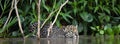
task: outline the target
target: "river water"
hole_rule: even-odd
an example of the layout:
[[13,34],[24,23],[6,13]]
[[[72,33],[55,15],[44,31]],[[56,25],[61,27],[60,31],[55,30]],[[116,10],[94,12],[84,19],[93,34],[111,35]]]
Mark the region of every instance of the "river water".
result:
[[78,38],[42,38],[39,40],[36,38],[28,38],[24,39],[20,38],[0,38],[0,44],[120,44],[120,37],[115,37],[111,36],[113,37],[109,36],[105,37],[104,36],[100,37],[86,36],[81,36]]

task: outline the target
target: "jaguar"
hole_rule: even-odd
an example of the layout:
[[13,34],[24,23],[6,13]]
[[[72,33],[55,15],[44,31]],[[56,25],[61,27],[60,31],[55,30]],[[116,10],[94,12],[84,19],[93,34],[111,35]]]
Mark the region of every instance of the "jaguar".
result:
[[[63,37],[70,38],[74,38],[79,37],[78,30],[77,31],[77,26],[72,25],[62,26],[62,28],[60,28],[55,25],[54,25],[50,31],[49,36],[47,36],[48,32],[48,28],[50,27],[50,23],[48,23],[44,25],[42,29],[41,27],[40,33],[40,37],[43,38],[48,38],[46,37],[53,38],[59,38]],[[30,24],[29,28],[31,32],[32,32],[36,33],[37,31],[37,25],[38,23],[37,22],[35,23]],[[41,24],[42,24],[42,23],[41,22]]]

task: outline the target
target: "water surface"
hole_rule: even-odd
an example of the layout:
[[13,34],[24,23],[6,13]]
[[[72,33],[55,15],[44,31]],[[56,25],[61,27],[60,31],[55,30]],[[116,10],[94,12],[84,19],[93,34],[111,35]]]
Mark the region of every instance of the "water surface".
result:
[[109,37],[111,36],[103,37],[99,37],[85,36],[81,36],[78,38],[73,38],[75,39],[71,38],[42,38],[39,40],[36,38],[28,38],[24,39],[20,38],[0,38],[0,44],[120,44],[120,37]]

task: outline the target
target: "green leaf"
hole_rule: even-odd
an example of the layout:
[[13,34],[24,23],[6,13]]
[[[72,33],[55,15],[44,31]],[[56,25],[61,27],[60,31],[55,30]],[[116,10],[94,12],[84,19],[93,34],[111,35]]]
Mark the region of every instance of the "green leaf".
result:
[[30,5],[32,2],[32,0],[30,0]]
[[17,17],[13,18],[14,19],[11,18],[10,20],[6,26],[7,27],[3,27],[1,31],[0,29],[0,33],[4,32],[5,31],[9,28],[11,28],[9,27],[13,25],[17,22],[16,18]]
[[111,24],[106,24],[108,25],[105,25],[104,29],[108,35],[114,35],[114,32],[112,28],[111,29]]
[[72,11],[74,11],[74,15],[76,15],[77,11],[77,8],[73,8],[75,9]]
[[56,24],[59,28],[61,25],[60,21],[58,20],[57,19]]
[[35,3],[32,3],[32,9],[35,10]]
[[118,33],[120,33],[120,24],[116,27],[118,27]]
[[61,14],[65,21],[70,22],[68,19],[66,15],[68,14],[61,13]]
[[116,7],[114,7],[114,8],[116,12],[115,11],[116,15],[118,12],[120,16],[120,9],[119,9]]
[[113,28],[112,28],[114,32],[114,33],[119,35],[119,31],[120,33],[119,29],[119,25],[117,26],[113,26]]
[[54,0],[53,7],[54,9],[56,6],[56,0]]
[[100,26],[96,26],[97,30],[99,31],[100,30]]
[[105,17],[106,22],[110,22],[110,17],[106,15],[106,19]]
[[98,11],[99,7],[100,6],[96,6],[94,12],[94,13]]
[[20,9],[18,9],[19,13],[24,13],[24,11]]
[[78,22],[74,19],[72,22],[73,25],[78,25]]
[[65,13],[60,13],[60,14],[63,18],[63,19],[69,23],[70,23],[70,20],[68,19],[72,19],[74,18],[70,15],[71,11],[66,11],[66,9],[64,9]]
[[90,27],[91,29],[95,31],[97,29],[94,27]]
[[79,23],[78,28],[78,32],[82,32],[84,29],[84,27],[82,23]]
[[49,12],[50,11],[50,7],[45,5],[43,7]]
[[14,18],[9,22],[7,26],[8,28],[13,25],[17,22],[17,18],[16,17]]
[[118,15],[117,8],[113,7],[115,8],[112,9],[114,13]]
[[98,32],[103,35],[105,33],[103,32],[105,31],[101,30]]
[[87,1],[84,1],[84,6],[83,4],[84,8],[87,4]]
[[96,5],[98,5],[98,0],[95,0]]
[[110,10],[109,9],[104,7],[103,10],[109,14],[110,14]]
[[14,31],[13,33],[12,31],[12,36],[17,36],[18,34],[18,32]]
[[65,16],[67,16],[69,18],[73,19],[73,17],[69,14],[73,11],[68,11],[70,12],[67,12]]
[[111,28],[107,28],[107,31],[108,35],[114,35],[114,33],[112,29]]
[[42,5],[47,11],[48,13],[50,11],[50,7],[46,5],[44,0],[42,1]]
[[66,15],[67,17],[72,19],[74,18],[70,15]]
[[84,12],[80,14],[80,16],[84,21],[88,22],[92,22],[93,21],[93,17],[90,13]]
[[[99,19],[101,23],[108,22],[110,22],[110,16],[106,15],[104,14],[106,13],[97,13],[101,16],[98,16]],[[105,21],[104,22],[104,20],[105,20]]]
[[108,30],[106,29],[111,28],[111,24],[107,24],[106,26],[105,24],[104,30]]
[[103,13],[97,13],[101,16],[98,16],[100,23],[104,23],[104,21],[103,21],[105,18],[105,14]]
[[3,12],[3,10],[4,9],[2,3],[0,1],[0,6]]

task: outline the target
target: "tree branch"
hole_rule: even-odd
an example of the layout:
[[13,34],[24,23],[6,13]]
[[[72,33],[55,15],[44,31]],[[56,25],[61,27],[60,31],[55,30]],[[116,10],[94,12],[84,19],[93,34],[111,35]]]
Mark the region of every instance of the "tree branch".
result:
[[10,11],[7,19],[3,27],[4,30],[10,18],[12,12],[14,8],[13,9],[14,0],[12,0],[12,3]]
[[41,26],[41,29],[45,24],[48,20],[49,20],[53,13],[54,13],[59,9],[55,9],[57,10],[51,12],[47,18],[43,23]]
[[69,0],[66,0],[60,7],[59,11],[57,13],[53,22],[48,29],[48,32],[47,37],[49,37],[50,30],[51,30],[58,17],[59,14],[63,6],[67,3],[68,3]]
[[38,0],[37,4],[38,16],[38,28],[37,37],[40,38],[40,6],[41,0]]
[[19,27],[24,39],[25,39],[24,34],[22,27],[20,18],[18,13],[17,2],[18,4],[19,0],[14,0],[15,2],[14,8],[15,8],[16,13],[18,21]]

